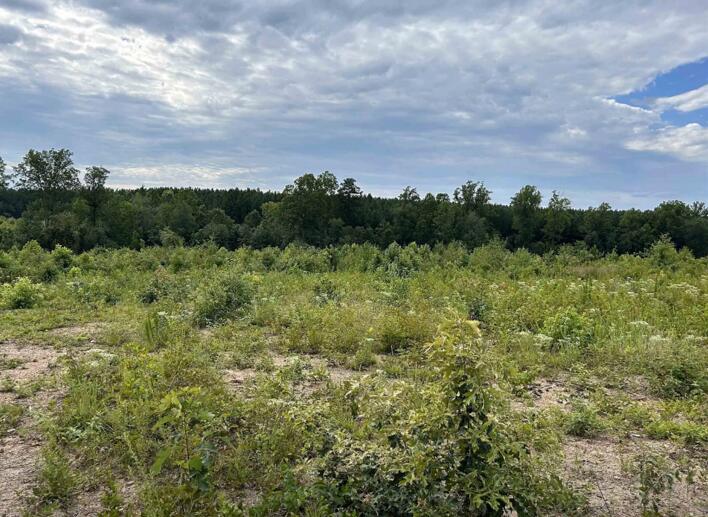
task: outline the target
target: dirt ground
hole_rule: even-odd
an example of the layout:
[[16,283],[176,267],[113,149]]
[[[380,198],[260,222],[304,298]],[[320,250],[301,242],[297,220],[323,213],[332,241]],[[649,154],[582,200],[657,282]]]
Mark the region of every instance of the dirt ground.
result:
[[[13,391],[0,393],[0,403],[21,405],[25,410],[24,416],[16,429],[11,429],[6,436],[0,438],[0,516],[14,516],[21,515],[25,498],[30,495],[32,484],[34,480],[42,444],[41,438],[36,426],[36,413],[43,411],[59,393],[52,388],[38,391],[29,397],[20,396]],[[7,369],[0,370],[0,382],[11,383],[16,386],[43,380],[50,376],[62,354],[55,349],[36,345],[19,345],[13,342],[2,342],[0,346],[0,358],[8,362],[19,362],[17,366]]]

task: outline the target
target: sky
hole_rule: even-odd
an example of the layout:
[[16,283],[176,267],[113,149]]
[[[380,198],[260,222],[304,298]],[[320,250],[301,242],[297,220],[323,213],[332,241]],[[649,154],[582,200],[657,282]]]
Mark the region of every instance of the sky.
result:
[[537,185],[547,199],[555,188],[577,207],[597,206],[604,200],[616,208],[650,208],[665,200],[708,201],[708,7],[705,0],[621,0],[300,0],[0,0],[0,156],[10,165],[17,163],[28,149],[70,148],[78,166],[101,165],[112,170],[109,184],[115,187],[168,185],[216,188],[245,187],[279,190],[303,173],[329,170],[340,178],[355,177],[366,192],[393,197],[409,184],[422,192],[449,192],[467,180],[485,181],[496,202],[504,203],[525,184]]

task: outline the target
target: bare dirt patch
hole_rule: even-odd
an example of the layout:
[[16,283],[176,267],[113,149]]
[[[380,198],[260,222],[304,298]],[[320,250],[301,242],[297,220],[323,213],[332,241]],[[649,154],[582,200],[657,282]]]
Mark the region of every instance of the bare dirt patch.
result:
[[19,363],[16,367],[0,370],[0,378],[8,378],[15,383],[22,383],[36,380],[47,374],[55,365],[57,360],[62,354],[58,351],[52,348],[33,345],[25,345],[21,346],[14,342],[4,342],[0,344],[0,357],[9,362],[11,361]]
[[[57,392],[41,391],[30,397],[22,398],[11,392],[0,393],[0,403],[10,402],[24,406],[27,410],[18,428],[23,432],[14,431],[0,439],[0,515],[7,516],[21,515],[25,499],[29,494],[34,481],[41,448],[41,440],[34,426],[31,414],[37,408],[46,408],[51,400],[57,396]],[[0,379],[7,379],[11,385],[19,386],[41,380],[51,374],[62,354],[53,348],[31,345],[19,345],[13,342],[2,342],[0,346],[0,356],[9,364],[18,364],[12,368],[0,370]]]
[[[80,517],[92,515],[98,515],[104,508],[102,503],[102,499],[107,489],[98,488],[79,493],[70,509],[66,511],[63,515],[67,517]],[[121,479],[115,481],[117,492],[123,502],[121,510],[123,515],[138,515],[138,488],[135,482]]]
[[[283,355],[276,354],[270,356],[273,366],[278,370],[291,366],[298,359],[304,363],[307,370],[312,371],[316,369],[320,369],[327,372],[328,378],[331,382],[338,384],[350,379],[362,373],[362,372],[336,366],[329,366],[327,361],[320,357],[283,356]],[[254,368],[244,368],[242,369],[228,369],[224,370],[224,378],[231,389],[238,390],[242,388],[250,381],[256,378],[260,372]],[[301,392],[306,395],[312,393],[328,379],[306,379],[300,383]]]
[[0,439],[0,515],[7,516],[20,516],[24,506],[24,500],[30,493],[36,470],[41,448],[41,443],[38,437],[30,437],[13,434]]
[[547,409],[553,407],[564,409],[567,408],[572,397],[571,391],[560,381],[548,380],[542,380],[531,386],[530,390],[533,397],[533,406],[540,409]]
[[94,338],[104,330],[105,325],[100,322],[92,322],[83,324],[56,328],[48,331],[50,335],[59,337],[80,338]]
[[[590,515],[622,517],[640,517],[642,513],[640,499],[639,482],[623,468],[623,464],[629,463],[639,454],[648,452],[658,453],[672,461],[678,451],[671,443],[639,439],[621,441],[613,438],[591,439],[568,438],[563,447],[565,457],[564,470],[566,480],[574,487],[585,491],[588,495]],[[681,481],[660,497],[662,514],[689,516],[704,516],[708,510],[708,484],[703,480],[699,480],[691,486]]]

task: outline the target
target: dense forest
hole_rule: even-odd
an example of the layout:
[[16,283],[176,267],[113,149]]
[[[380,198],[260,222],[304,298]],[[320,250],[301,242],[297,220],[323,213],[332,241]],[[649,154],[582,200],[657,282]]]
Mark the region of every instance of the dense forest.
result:
[[368,242],[384,247],[396,242],[403,245],[414,242],[421,244],[460,242],[470,249],[499,238],[511,249],[525,248],[536,253],[550,252],[561,245],[581,243],[600,252],[634,253],[643,251],[664,234],[680,248],[686,247],[699,257],[708,255],[708,209],[703,202],[666,201],[652,210],[613,210],[606,202],[589,209],[573,209],[571,202],[554,191],[545,206],[539,189],[527,184],[505,205],[491,203],[491,193],[483,183],[470,181],[456,189],[452,196],[445,193],[420,195],[414,187],[406,187],[396,199],[379,198],[363,192],[352,177],[339,181],[332,173],[304,174],[279,193],[248,189],[145,188],[118,191],[105,186],[110,172],[102,167],[87,167],[82,180],[68,149],[30,150],[19,164],[10,169],[0,157],[0,249],[8,249],[35,240],[47,249],[60,244],[78,252],[98,247],[125,247],[140,248],[152,245],[192,245],[210,242],[231,249],[241,246],[264,247],[300,243],[318,246]]

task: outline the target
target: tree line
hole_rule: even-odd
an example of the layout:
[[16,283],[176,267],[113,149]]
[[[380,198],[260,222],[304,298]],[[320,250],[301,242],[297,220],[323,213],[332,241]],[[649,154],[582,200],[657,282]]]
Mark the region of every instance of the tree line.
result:
[[540,191],[532,185],[523,186],[506,205],[491,203],[491,193],[482,182],[467,181],[450,195],[444,193],[420,195],[414,187],[406,187],[397,198],[382,198],[363,193],[353,177],[340,181],[330,172],[302,175],[280,193],[250,189],[142,188],[130,190],[106,188],[110,170],[92,165],[83,172],[83,182],[68,149],[29,150],[20,163],[10,170],[0,157],[0,248],[7,249],[34,240],[49,249],[59,244],[81,252],[95,247],[141,247],[155,245],[195,245],[209,242],[231,249],[241,246],[283,246],[295,242],[316,246],[368,242],[384,247],[394,242],[426,244],[461,242],[470,249],[499,238],[511,249],[523,248],[542,254],[565,244],[581,243],[600,252],[634,253],[643,251],[661,236],[666,235],[679,247],[687,247],[697,256],[708,256],[708,210],[703,202],[666,201],[652,210],[613,210],[607,202],[591,209],[573,209],[570,200],[554,192],[545,205]]

